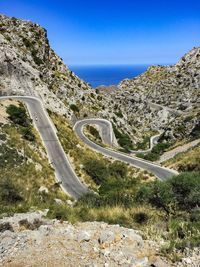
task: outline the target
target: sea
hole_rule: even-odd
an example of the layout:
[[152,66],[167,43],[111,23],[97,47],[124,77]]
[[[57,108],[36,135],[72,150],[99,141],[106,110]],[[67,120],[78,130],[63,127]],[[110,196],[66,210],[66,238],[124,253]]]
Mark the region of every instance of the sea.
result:
[[128,78],[133,78],[139,75],[145,71],[149,66],[150,65],[80,65],[82,66],[74,65],[69,66],[69,67],[75,74],[88,83],[94,88],[95,88],[102,85],[106,86],[113,85],[118,85],[121,80]]

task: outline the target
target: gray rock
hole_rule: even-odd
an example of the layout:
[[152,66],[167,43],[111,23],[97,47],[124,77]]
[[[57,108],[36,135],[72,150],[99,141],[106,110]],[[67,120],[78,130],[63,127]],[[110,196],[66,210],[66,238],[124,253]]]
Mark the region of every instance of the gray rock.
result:
[[90,232],[83,230],[79,232],[78,231],[77,237],[77,241],[80,242],[86,241],[87,243],[91,238],[91,232]]
[[115,234],[114,232],[110,230],[105,230],[107,231],[103,231],[100,236],[99,239],[99,243],[102,244],[106,242],[113,242],[115,238]]

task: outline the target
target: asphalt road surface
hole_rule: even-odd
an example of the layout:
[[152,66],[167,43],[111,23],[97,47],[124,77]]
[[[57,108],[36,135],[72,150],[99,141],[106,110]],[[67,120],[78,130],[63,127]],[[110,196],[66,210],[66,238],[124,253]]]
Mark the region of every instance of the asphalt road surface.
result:
[[90,124],[98,126],[98,130],[100,131],[100,135],[102,139],[102,142],[107,145],[112,146],[110,147],[114,146],[116,141],[115,138],[113,130],[112,125],[110,122],[110,121],[103,119],[85,119],[81,121],[86,123],[85,124],[85,125],[89,125]]
[[[87,138],[83,132],[83,127],[87,125],[87,124],[91,124],[91,119],[87,120],[87,119],[79,121],[74,125],[74,130],[79,138],[87,145],[94,150],[104,155],[124,162],[132,165],[135,167],[146,170],[152,173],[157,177],[162,180],[165,180],[173,176],[178,174],[176,171],[169,169],[145,160],[134,157],[131,157],[123,153],[111,150],[100,146],[96,144]],[[102,121],[98,122],[100,121],[97,119],[92,119],[92,124],[100,125],[98,126],[101,127],[102,123]],[[104,123],[104,127],[106,127],[106,123]],[[108,134],[108,139],[110,138]]]

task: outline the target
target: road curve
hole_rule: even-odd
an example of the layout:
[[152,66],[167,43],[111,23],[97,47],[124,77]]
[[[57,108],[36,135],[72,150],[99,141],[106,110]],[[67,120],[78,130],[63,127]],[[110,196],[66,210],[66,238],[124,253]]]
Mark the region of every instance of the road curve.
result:
[[33,121],[34,126],[36,127],[40,135],[47,152],[48,157],[49,161],[54,169],[57,180],[61,183],[61,186],[65,192],[76,199],[80,198],[84,194],[88,192],[88,188],[83,184],[82,184],[77,176],[73,170],[58,138],[56,133],[56,129],[54,125],[51,121],[39,98],[28,96],[7,96],[5,97],[0,97],[0,100],[11,99],[15,99],[21,101],[25,103],[28,109],[30,115]]
[[111,147],[116,145],[117,143],[117,141],[114,134],[113,129],[111,122],[105,119],[101,119],[97,118],[99,119],[85,119],[81,121],[86,122],[87,122],[88,126],[89,124],[93,124],[97,126],[98,126],[100,133],[101,139],[102,137],[102,142],[107,145],[111,146]]
[[[108,127],[108,121],[100,119],[84,119],[86,120],[77,121],[74,126],[74,130],[79,138],[87,145],[94,150],[106,156],[111,157],[124,162],[132,165],[135,167],[146,170],[152,173],[157,177],[162,180],[165,180],[173,176],[179,174],[174,170],[172,170],[153,163],[145,160],[134,157],[131,157],[123,153],[111,150],[100,146],[88,139],[83,132],[83,129],[86,125],[91,124],[95,124],[99,126],[100,127]],[[107,138],[108,139],[110,138],[111,134],[109,134]],[[112,143],[112,139],[110,142]]]
[[130,150],[130,152],[135,154],[138,153],[143,153],[145,154],[151,152],[153,148],[157,143],[157,142],[159,139],[162,133],[160,131],[160,133],[150,137],[150,142],[149,149],[143,150]]

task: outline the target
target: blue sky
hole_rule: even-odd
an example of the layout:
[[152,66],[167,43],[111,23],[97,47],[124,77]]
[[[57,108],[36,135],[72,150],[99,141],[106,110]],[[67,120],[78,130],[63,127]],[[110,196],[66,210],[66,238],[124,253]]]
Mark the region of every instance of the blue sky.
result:
[[125,0],[121,1],[113,0],[65,0],[29,0],[0,0],[0,13],[37,22],[48,30],[48,37],[53,48],[64,60],[68,65],[77,64],[151,64],[174,63],[184,54],[195,46],[200,46],[200,0],[181,1],[179,0],[148,0]]

